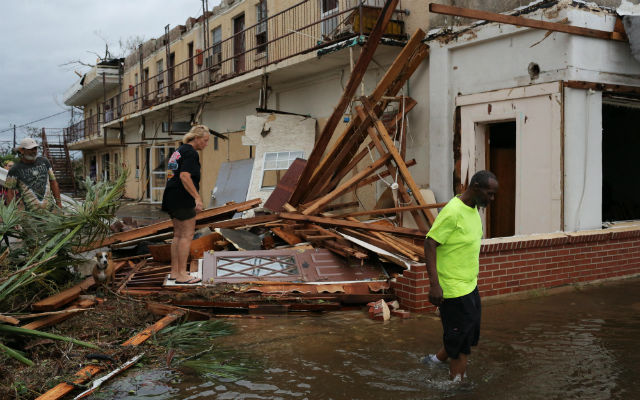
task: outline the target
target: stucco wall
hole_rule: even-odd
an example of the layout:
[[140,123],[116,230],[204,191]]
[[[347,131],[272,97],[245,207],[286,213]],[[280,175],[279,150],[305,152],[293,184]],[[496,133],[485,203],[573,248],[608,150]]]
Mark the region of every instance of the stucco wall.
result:
[[[256,115],[247,115],[246,120],[246,130],[242,141],[244,145],[255,146],[255,160],[248,191],[247,199],[260,198],[265,202],[273,191],[261,189],[264,156],[266,152],[300,151],[304,153],[302,158],[307,158],[313,149],[315,139],[316,119],[296,115],[270,114],[260,113]],[[270,132],[263,137],[262,132]]]

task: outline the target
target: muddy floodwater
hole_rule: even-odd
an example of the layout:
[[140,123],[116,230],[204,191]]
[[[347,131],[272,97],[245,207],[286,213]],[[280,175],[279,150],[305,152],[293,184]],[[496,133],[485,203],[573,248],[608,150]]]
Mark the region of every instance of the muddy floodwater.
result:
[[134,370],[107,386],[94,398],[194,399],[538,399],[640,399],[640,354],[637,349],[640,336],[640,278],[578,288],[569,288],[560,293],[540,295],[521,300],[484,301],[480,345],[472,350],[467,380],[461,384],[449,383],[447,367],[422,365],[419,360],[424,355],[437,350],[441,342],[441,324],[433,315],[415,315],[409,320],[393,319],[385,323],[369,320],[364,310],[328,313],[318,316],[292,316],[234,320],[239,332],[220,341],[220,345],[245,351],[262,364],[262,368],[250,376],[235,381],[180,374],[164,370]]

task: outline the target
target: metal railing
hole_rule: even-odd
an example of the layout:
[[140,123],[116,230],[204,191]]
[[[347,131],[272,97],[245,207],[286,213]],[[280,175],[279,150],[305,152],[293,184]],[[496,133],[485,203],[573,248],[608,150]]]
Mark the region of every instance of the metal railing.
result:
[[99,115],[93,115],[70,126],[64,129],[64,136],[66,139],[67,143],[75,143],[87,139],[99,137],[101,136]]
[[[302,54],[321,49],[343,40],[359,35],[366,35],[371,31],[386,0],[304,0],[299,3],[277,13],[246,28],[175,65],[170,65],[163,71],[123,90],[104,103],[116,105],[112,113],[102,121],[74,125],[68,129],[70,136],[85,138],[90,136],[94,125],[131,114],[216,84],[262,67]],[[404,38],[404,11],[397,9],[385,35]],[[328,6],[334,8],[322,10]]]

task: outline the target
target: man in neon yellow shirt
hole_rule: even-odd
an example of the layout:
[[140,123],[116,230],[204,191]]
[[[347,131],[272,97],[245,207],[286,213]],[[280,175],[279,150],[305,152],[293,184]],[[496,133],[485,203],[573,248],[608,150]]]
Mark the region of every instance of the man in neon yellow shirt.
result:
[[443,328],[443,346],[437,353],[428,356],[427,361],[440,364],[450,358],[450,379],[455,380],[463,380],[465,373],[470,347],[477,345],[480,329],[481,307],[477,286],[477,280],[479,269],[479,254],[483,232],[478,207],[486,207],[493,200],[498,189],[498,183],[495,175],[488,171],[478,171],[472,178],[465,192],[449,201],[439,214],[427,235],[424,245],[427,269],[430,281],[429,301],[439,307]]

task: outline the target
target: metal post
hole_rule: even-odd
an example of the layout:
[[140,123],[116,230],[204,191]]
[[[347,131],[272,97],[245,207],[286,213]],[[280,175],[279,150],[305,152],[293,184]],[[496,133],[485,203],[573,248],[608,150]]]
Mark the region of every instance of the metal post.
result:
[[15,149],[16,145],[16,126],[14,123],[13,128],[13,147],[11,147]]
[[170,79],[171,76],[170,69],[174,67],[169,65],[170,57],[170,37],[169,33],[170,31],[168,23],[165,27],[165,41],[166,55],[167,87],[168,92],[167,94],[169,101],[172,97],[172,83]]

